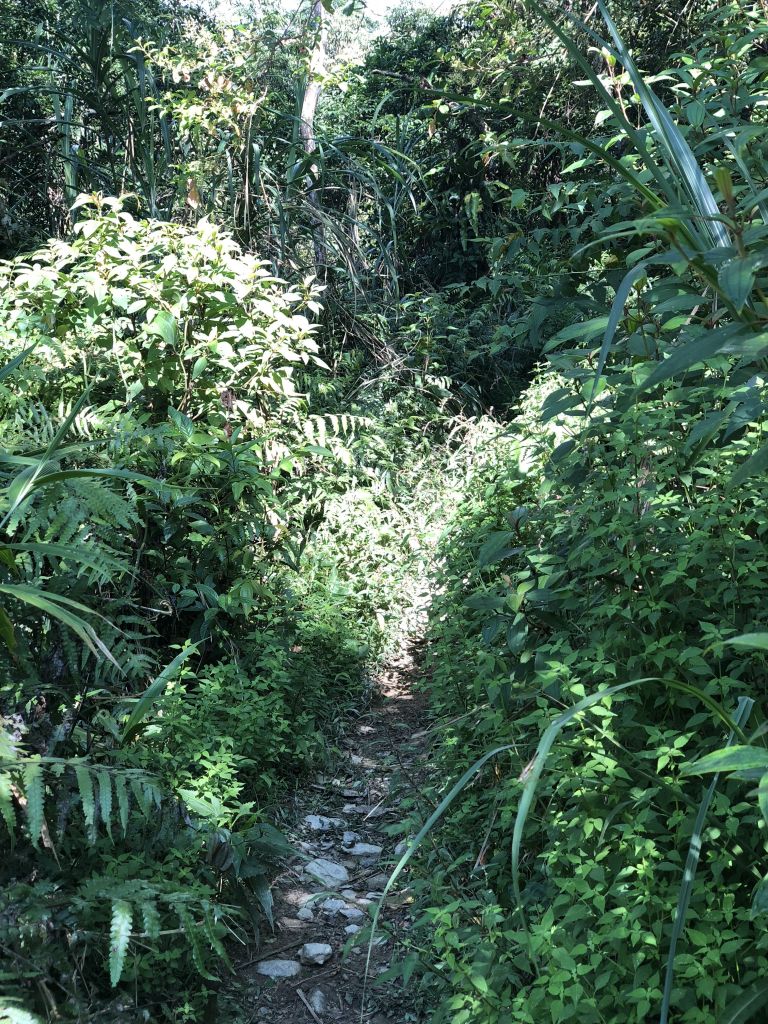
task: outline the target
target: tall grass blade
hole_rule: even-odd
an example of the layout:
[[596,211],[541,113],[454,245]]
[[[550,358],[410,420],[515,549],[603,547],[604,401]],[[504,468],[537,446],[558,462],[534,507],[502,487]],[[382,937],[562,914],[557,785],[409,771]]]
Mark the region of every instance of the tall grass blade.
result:
[[[660,1016],[660,1024],[668,1024],[670,1006],[674,976],[674,963],[678,943],[683,930],[702,847],[702,835],[707,813],[719,779],[719,774],[715,774],[701,801],[694,825],[687,855],[671,937],[666,969]],[[733,720],[741,727],[745,724],[755,703],[750,697],[740,697]],[[731,732],[726,742],[726,747],[732,746],[736,733]]]
[[731,1005],[718,1020],[717,1024],[742,1024],[754,1018],[758,1011],[768,1004],[768,980],[762,980],[747,988]]
[[721,214],[713,194],[690,147],[669,113],[639,72],[623,41],[616,25],[602,0],[598,0],[598,6],[616,48],[618,57],[627,71],[655,132],[657,139],[664,147],[673,169],[677,172],[679,180],[704,221],[705,229],[713,245],[727,248],[731,244],[728,234],[719,218]]

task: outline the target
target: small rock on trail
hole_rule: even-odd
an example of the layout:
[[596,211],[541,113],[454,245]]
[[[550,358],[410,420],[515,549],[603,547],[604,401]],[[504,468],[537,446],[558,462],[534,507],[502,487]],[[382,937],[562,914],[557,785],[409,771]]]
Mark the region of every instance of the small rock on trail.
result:
[[301,964],[296,961],[283,959],[263,960],[256,965],[256,972],[259,974],[268,978],[289,978],[297,976],[301,971]]
[[299,958],[302,964],[321,966],[327,962],[333,954],[333,950],[331,945],[326,943],[306,943],[301,949],[299,953]]
[[345,884],[349,881],[349,874],[346,868],[342,865],[325,858],[318,858],[311,861],[305,866],[305,870],[308,874],[312,875],[329,888]]

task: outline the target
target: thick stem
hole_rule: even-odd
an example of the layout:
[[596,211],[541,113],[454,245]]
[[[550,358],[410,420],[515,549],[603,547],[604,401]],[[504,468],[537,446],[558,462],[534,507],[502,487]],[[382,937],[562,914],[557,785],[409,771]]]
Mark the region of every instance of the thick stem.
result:
[[[303,99],[300,118],[299,132],[303,147],[307,154],[312,154],[317,147],[314,125],[316,111],[322,87],[321,78],[324,70],[326,35],[326,25],[324,15],[324,8],[321,0],[313,0],[310,14],[309,31],[314,40],[307,75],[307,83]],[[317,166],[313,165],[307,179],[308,187],[308,200],[314,214],[313,240],[314,244],[315,267],[318,277],[323,277],[326,261],[326,250],[321,219],[319,215],[320,201],[315,184],[318,172]]]

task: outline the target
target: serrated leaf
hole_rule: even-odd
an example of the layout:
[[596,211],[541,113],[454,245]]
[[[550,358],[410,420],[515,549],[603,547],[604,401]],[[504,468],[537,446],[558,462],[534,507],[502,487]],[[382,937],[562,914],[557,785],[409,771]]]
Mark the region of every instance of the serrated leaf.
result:
[[42,831],[44,820],[44,791],[42,773],[42,769],[38,755],[34,755],[27,763],[23,773],[24,795],[27,801],[26,812],[31,841],[36,847]]
[[112,787],[110,775],[105,769],[99,769],[97,775],[99,794],[99,805],[101,818],[111,839],[112,836],[111,822],[112,804]]
[[216,923],[213,912],[209,905],[203,908],[203,927],[211,947],[222,960],[229,966],[230,962],[225,948],[219,936],[216,932]]
[[10,774],[3,771],[0,775],[0,816],[4,821],[13,840],[15,838],[16,818],[12,795],[12,782]]
[[188,909],[180,904],[175,904],[174,908],[178,916],[191,949],[193,962],[200,975],[207,980],[216,981],[216,977],[209,972],[205,965],[205,956],[200,941],[197,927]]
[[113,988],[117,985],[122,975],[129,942],[132,924],[132,909],[129,903],[123,900],[115,900],[112,905],[112,915],[110,931],[110,950],[109,957],[110,979]]
[[156,904],[151,902],[143,902],[140,907],[142,916],[143,928],[146,937],[153,939],[158,939],[160,931],[160,916]]
[[84,819],[90,836],[93,842],[95,836],[95,802],[93,782],[90,771],[81,764],[75,765],[75,773],[82,804]]
[[129,815],[129,798],[126,781],[124,776],[118,774],[115,778],[115,788],[122,831],[124,836],[126,835]]

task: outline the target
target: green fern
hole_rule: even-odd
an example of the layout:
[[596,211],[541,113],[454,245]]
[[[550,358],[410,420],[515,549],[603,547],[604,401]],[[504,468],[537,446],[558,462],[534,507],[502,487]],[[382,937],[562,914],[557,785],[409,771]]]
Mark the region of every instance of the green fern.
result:
[[112,905],[112,915],[110,931],[110,952],[109,957],[110,979],[113,988],[117,985],[122,975],[130,937],[132,924],[132,909],[130,904],[124,900],[115,900]]
[[26,809],[28,825],[31,840],[36,847],[42,831],[44,822],[44,789],[42,771],[39,756],[35,755],[28,759],[23,772],[24,794],[26,801]]
[[107,769],[98,769],[97,776],[99,795],[99,806],[101,819],[105,826],[110,838],[112,838],[112,823],[111,819],[112,809],[112,784],[110,775]]
[[10,774],[3,771],[0,775],[0,815],[4,820],[12,839],[15,837],[16,821],[16,817],[12,797],[12,783]]
[[142,917],[144,933],[146,937],[154,940],[159,937],[160,929],[160,916],[156,904],[151,902],[143,902],[140,906]]
[[126,779],[123,774],[117,774],[114,780],[117,799],[119,817],[122,830],[123,836],[127,835],[127,830],[129,814],[129,797]]
[[199,930],[188,909],[184,904],[174,903],[174,909],[178,917],[190,946],[193,962],[200,975],[207,980],[216,981],[216,977],[209,972],[205,964],[205,955],[200,941]]
[[95,800],[93,782],[89,769],[82,764],[75,764],[75,773],[82,804],[84,817],[91,841],[95,841]]
[[211,947],[218,956],[230,967],[230,962],[225,948],[217,932],[218,925],[215,916],[214,910],[208,903],[202,906],[203,914],[203,928],[207,937]]

